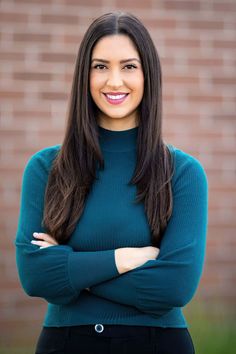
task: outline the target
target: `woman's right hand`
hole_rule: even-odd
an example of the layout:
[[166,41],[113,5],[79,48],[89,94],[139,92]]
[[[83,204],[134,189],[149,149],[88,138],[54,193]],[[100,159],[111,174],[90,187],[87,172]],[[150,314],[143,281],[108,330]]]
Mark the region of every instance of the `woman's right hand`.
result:
[[134,269],[142,265],[148,261],[149,260],[155,260],[157,257],[159,253],[159,248],[158,248],[151,246],[148,246],[144,247],[130,247],[120,248],[115,250],[115,258],[116,266],[120,275]]

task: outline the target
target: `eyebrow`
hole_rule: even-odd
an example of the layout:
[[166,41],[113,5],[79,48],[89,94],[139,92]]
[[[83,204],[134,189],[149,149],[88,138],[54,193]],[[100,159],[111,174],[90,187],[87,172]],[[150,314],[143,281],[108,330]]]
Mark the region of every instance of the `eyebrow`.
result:
[[[123,63],[131,61],[139,61],[137,62],[141,63],[139,59],[135,58],[131,58],[129,59],[125,59],[120,61],[120,63]],[[109,63],[109,61],[104,59],[102,59],[94,58],[93,60],[92,58],[91,64],[93,61],[97,61],[105,63]]]

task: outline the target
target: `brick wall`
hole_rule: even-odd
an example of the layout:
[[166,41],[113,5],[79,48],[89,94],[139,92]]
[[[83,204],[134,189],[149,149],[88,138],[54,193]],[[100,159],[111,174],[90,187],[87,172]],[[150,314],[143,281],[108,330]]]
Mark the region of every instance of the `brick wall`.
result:
[[1,232],[0,243],[1,290],[0,299],[0,318],[1,334],[5,334],[5,341],[11,342],[13,332],[17,343],[25,342],[25,328],[27,328],[27,337],[34,336],[42,320],[46,306],[42,300],[27,297],[20,287],[15,266],[15,259],[13,243],[17,224],[22,171],[29,156],[41,148],[61,142],[65,125],[65,116],[76,55],[81,38],[93,18],[114,9],[130,10],[141,19],[148,28],[154,40],[162,62],[164,99],[164,135],[166,140],[200,159],[206,170],[209,181],[209,226],[206,263],[204,273],[197,296],[207,304],[220,302],[224,308],[235,303],[235,292],[236,200],[236,164],[235,151],[236,147],[235,96],[236,81],[235,68],[236,48],[235,44],[236,32],[236,1],[198,0],[187,1],[123,0],[2,0],[0,6],[0,19],[2,26],[0,41],[1,78],[0,91],[1,103],[0,110],[1,188],[0,217]]

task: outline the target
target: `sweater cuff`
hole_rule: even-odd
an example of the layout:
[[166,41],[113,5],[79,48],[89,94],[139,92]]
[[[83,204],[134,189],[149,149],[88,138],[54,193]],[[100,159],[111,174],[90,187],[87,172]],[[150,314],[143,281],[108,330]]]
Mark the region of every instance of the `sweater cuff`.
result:
[[116,266],[115,259],[115,250],[96,251],[92,252],[75,251],[68,254],[68,271],[71,284],[72,288],[76,291],[80,291],[86,288],[103,282],[111,279],[120,275]]

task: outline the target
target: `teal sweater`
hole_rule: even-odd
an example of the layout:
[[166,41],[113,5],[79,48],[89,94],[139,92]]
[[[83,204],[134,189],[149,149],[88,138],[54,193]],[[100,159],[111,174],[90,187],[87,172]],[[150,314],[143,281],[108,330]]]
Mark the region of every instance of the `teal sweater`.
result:
[[[171,327],[188,327],[181,308],[191,300],[197,288],[202,273],[204,261],[207,229],[208,183],[205,171],[199,161],[194,157],[171,145],[175,163],[175,171],[172,179],[173,201],[173,212],[165,231],[160,247],[160,252],[156,260],[151,260],[129,272],[119,275],[114,258],[115,249],[123,247],[142,247],[151,245],[150,230],[143,203],[133,204],[137,187],[127,185],[134,171],[136,158],[138,127],[122,131],[112,131],[99,127],[100,136],[99,140],[105,162],[105,169],[98,172],[98,179],[94,183],[86,201],[84,210],[67,245],[58,245],[41,249],[36,245],[31,244],[34,232],[46,232],[41,226],[44,204],[44,194],[49,172],[52,162],[61,146],[59,145],[44,148],[33,155],[26,165],[23,176],[19,219],[15,242],[16,252],[16,260],[20,281],[27,295],[45,299],[49,303],[43,326],[68,326],[100,323],[105,324],[114,324]],[[90,288],[90,292],[85,288]]]

